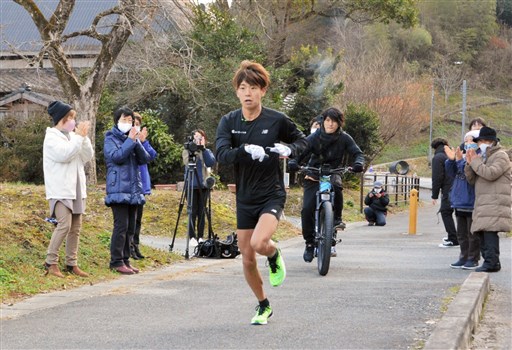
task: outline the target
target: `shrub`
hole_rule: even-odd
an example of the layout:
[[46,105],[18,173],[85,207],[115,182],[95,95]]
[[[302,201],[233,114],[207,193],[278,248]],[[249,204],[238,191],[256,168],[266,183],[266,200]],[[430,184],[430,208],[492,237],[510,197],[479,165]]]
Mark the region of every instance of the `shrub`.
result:
[[148,166],[151,177],[153,183],[168,183],[173,182],[183,177],[183,169],[181,157],[183,146],[174,142],[173,136],[169,132],[168,126],[160,119],[155,111],[149,110],[141,112],[143,122],[142,126],[148,128],[148,141],[158,154],[157,158]]
[[13,117],[7,117],[0,121],[0,162],[3,166],[3,170],[0,174],[0,181],[9,181],[14,182],[18,181],[39,184],[44,183],[43,166],[43,144],[46,128],[52,126],[47,114],[36,116],[27,120],[20,120]]

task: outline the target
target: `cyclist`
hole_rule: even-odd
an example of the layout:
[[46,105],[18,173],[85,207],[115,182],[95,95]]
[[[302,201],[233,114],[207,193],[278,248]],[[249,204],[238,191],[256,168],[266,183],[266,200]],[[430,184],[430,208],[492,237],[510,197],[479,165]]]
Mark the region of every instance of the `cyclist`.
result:
[[[295,160],[290,160],[289,165],[290,171],[298,170],[300,161],[310,156],[307,166],[318,168],[323,165],[328,165],[332,169],[340,167],[346,157],[350,156],[353,164],[352,171],[357,172],[363,172],[364,158],[363,153],[350,135],[341,130],[344,124],[344,116],[342,112],[336,108],[331,107],[322,112],[323,119],[321,124],[321,128],[307,137],[308,145],[305,151]],[[319,187],[318,178],[318,173],[312,172],[306,172],[303,184],[304,184],[303,207],[301,212],[302,226],[302,232],[305,243],[305,249],[303,257],[305,262],[310,262],[313,260],[315,247],[314,242],[315,235],[314,220],[316,201],[316,193]],[[333,174],[331,180],[335,194],[334,208],[333,209],[335,226],[343,225],[341,218],[343,204],[341,175]],[[332,249],[332,256],[336,256],[336,251],[334,247]]]
[[[257,265],[256,253],[267,256],[270,270],[269,280],[272,286],[280,286],[286,277],[285,265],[280,251],[271,238],[277,227],[286,199],[286,194],[279,164],[279,156],[288,156],[300,153],[305,148],[307,143],[304,135],[285,114],[262,106],[261,101],[265,94],[270,82],[269,73],[261,64],[249,61],[243,61],[233,79],[233,85],[242,108],[232,111],[222,118],[217,129],[216,146],[218,162],[222,164],[234,164],[236,187],[237,234],[243,262],[243,269],[246,280],[259,303],[256,314],[251,321],[252,325],[266,324],[268,319],[272,314],[272,309],[263,289],[263,281]],[[265,153],[265,148],[271,148],[269,154]],[[281,140],[288,145],[280,144]]]

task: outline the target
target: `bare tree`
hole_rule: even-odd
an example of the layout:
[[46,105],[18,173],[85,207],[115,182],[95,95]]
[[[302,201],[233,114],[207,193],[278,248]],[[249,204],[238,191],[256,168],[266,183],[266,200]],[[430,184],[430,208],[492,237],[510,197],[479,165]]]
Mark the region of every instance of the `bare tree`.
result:
[[[417,10],[414,0],[407,0],[391,3],[378,0],[256,0],[249,1],[242,0],[232,0],[232,9],[239,21],[245,25],[262,34],[264,40],[268,42],[269,60],[279,66],[287,62],[286,47],[291,36],[308,36],[307,30],[302,24],[314,17],[330,18],[334,20],[338,18],[350,19],[356,22],[364,23],[377,21],[386,22],[393,20],[407,27],[414,25],[417,21]],[[296,29],[292,33],[292,27]]]
[[414,137],[420,130],[423,125],[428,122],[428,85],[415,79],[402,66],[394,67],[387,48],[382,48],[373,47],[373,52],[354,56],[349,60],[345,60],[345,89],[344,94],[340,96],[339,104],[344,105],[350,102],[365,104],[378,113],[380,120],[380,127],[379,131],[384,147],[393,139],[398,136],[404,139]]
[[461,62],[450,60],[450,58],[445,57],[441,57],[435,65],[433,69],[434,77],[434,81],[440,86],[443,91],[444,95],[444,101],[446,105],[449,97],[453,92],[454,90],[458,89],[461,85],[463,78],[463,63]]
[[[13,0],[29,13],[41,36],[42,44],[38,59],[49,58],[63,89],[69,100],[77,111],[78,121],[87,120],[91,122],[90,134],[94,145],[95,134],[96,116],[102,91],[108,76],[118,56],[137,26],[148,26],[155,13],[161,7],[157,0],[119,0],[116,6],[98,13],[88,28],[80,31],[64,34],[64,33],[77,0],[60,0],[55,10],[49,19],[46,18],[34,0]],[[94,63],[90,70],[79,78],[64,49],[64,45],[68,40],[81,36],[89,37],[100,42],[100,50]],[[95,158],[86,167],[88,183],[96,184],[96,173]],[[97,29],[101,23],[101,30]]]

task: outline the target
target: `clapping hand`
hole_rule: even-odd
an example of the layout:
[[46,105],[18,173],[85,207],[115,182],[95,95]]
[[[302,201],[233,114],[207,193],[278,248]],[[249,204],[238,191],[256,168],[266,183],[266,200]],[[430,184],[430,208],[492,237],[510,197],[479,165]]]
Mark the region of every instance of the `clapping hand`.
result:
[[461,149],[459,148],[461,147],[457,147],[455,153],[455,159],[457,160],[461,160],[463,158],[463,154]]
[[136,136],[137,137],[139,133],[135,127],[132,127],[129,132],[128,137],[129,138],[133,140],[134,141],[136,140]]
[[466,153],[466,160],[467,164],[471,164],[472,160],[479,155],[476,154],[476,151],[473,149],[468,149]]
[[75,133],[83,137],[86,137],[88,134],[90,126],[90,122],[88,121],[83,121],[78,124],[75,130]]
[[146,140],[148,132],[146,127],[143,127],[138,136],[141,143],[142,143]]
[[455,160],[455,152],[450,146],[446,145],[444,147],[444,151],[448,158],[448,159],[453,160]]

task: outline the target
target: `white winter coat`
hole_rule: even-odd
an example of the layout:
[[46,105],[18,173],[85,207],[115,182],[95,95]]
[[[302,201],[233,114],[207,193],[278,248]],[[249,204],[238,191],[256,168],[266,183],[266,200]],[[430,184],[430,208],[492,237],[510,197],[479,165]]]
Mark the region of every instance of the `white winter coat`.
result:
[[80,187],[84,198],[86,198],[86,180],[84,168],[84,164],[93,158],[93,150],[91,142],[88,137],[83,137],[73,132],[69,132],[70,140],[60,130],[54,128],[47,128],[43,146],[43,158],[44,178],[46,194],[46,199],[76,199],[77,178],[80,178]]

